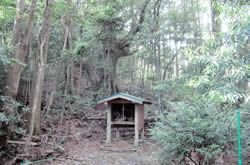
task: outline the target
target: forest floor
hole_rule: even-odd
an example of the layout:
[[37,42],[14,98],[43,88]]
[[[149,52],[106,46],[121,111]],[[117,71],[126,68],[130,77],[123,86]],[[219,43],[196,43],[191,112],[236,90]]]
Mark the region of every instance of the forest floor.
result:
[[76,165],[155,165],[157,164],[153,157],[152,151],[155,149],[149,144],[145,144],[141,146],[134,151],[132,141],[125,141],[121,140],[112,142],[113,145],[107,146],[100,141],[92,141],[92,142],[86,139],[77,144],[73,144],[70,142],[64,145],[67,151],[67,157],[64,158],[60,156],[60,158],[55,158],[53,162],[44,163],[47,164]]
[[24,165],[29,164],[44,165],[157,165],[154,152],[157,151],[157,147],[152,140],[146,137],[144,142],[139,147],[135,148],[133,146],[133,138],[121,139],[120,140],[112,139],[112,143],[108,146],[105,142],[106,132],[106,127],[105,120],[88,120],[80,119],[79,117],[69,116],[70,117],[65,117],[61,125],[57,123],[49,123],[45,121],[46,125],[43,125],[43,135],[41,135],[41,141],[39,146],[35,147],[31,147],[28,156],[22,157],[22,154],[16,156],[18,157],[13,164],[23,164]]

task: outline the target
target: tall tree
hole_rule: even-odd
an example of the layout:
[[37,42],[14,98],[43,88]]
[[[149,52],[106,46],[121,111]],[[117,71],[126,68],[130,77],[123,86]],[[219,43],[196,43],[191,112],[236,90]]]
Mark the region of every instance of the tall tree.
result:
[[221,32],[221,21],[219,17],[220,16],[219,5],[220,7],[219,2],[218,0],[210,0],[211,12],[211,20],[212,28],[212,32],[215,37],[215,38],[220,39],[218,38],[219,36],[219,32]]
[[[8,69],[7,76],[5,96],[7,96],[8,100],[5,104],[4,111],[7,116],[11,111],[12,108],[13,110],[13,103],[16,99],[17,94],[21,75],[26,54],[27,54],[28,46],[32,28],[34,17],[35,11],[37,4],[37,0],[32,0],[31,5],[29,10],[29,14],[24,29],[23,26],[24,20],[25,0],[18,0],[17,3],[17,7],[16,18],[14,27],[13,31],[12,44],[15,49],[15,50],[12,56],[14,58],[19,62],[11,64]],[[8,125],[9,124],[6,123],[2,124],[2,129],[7,135],[8,129]],[[6,143],[6,138],[4,138],[4,139]]]
[[26,26],[22,32],[23,16],[24,18],[23,14],[25,7],[25,0],[18,0],[17,3],[17,11],[16,22],[14,26],[12,42],[13,46],[16,47],[13,57],[17,59],[19,62],[15,64],[11,64],[8,70],[7,83],[7,87],[5,95],[15,100],[19,86],[20,78],[22,71],[23,65],[28,48],[28,45],[32,28],[35,11],[37,2],[37,0],[32,0],[32,1],[29,12],[29,16],[26,23]]
[[35,71],[34,69],[33,77],[32,88],[30,100],[31,116],[31,120],[29,128],[29,134],[40,134],[40,114],[41,110],[42,94],[44,81],[46,65],[47,61],[48,52],[50,35],[51,31],[51,23],[52,11],[54,3],[54,0],[46,0],[46,6],[45,4],[44,14],[43,18],[42,25],[39,35],[38,46],[37,63]]
[[154,37],[153,48],[155,56],[156,75],[156,80],[160,80],[162,79],[161,72],[161,50],[160,37],[160,33],[158,32],[160,27],[159,21],[160,17],[160,14],[161,0],[157,0],[154,5],[153,10],[153,17],[155,24],[154,22],[154,27],[152,28],[152,32],[155,33],[156,33]]
[[109,94],[112,94],[118,92],[118,88],[116,80],[116,70],[118,62],[118,61],[121,57],[125,57],[134,54],[130,52],[129,49],[131,45],[131,41],[136,34],[140,31],[142,23],[144,22],[145,17],[146,9],[150,1],[151,0],[145,0],[141,8],[139,14],[138,22],[132,21],[129,32],[123,37],[119,39],[115,34],[114,31],[120,29],[116,29],[117,27],[119,28],[121,21],[119,18],[111,17],[108,19],[99,19],[98,21],[99,23],[102,27],[102,31],[104,34],[102,38],[100,39],[102,43],[103,47],[103,51],[105,59],[107,62],[107,66],[108,70],[105,73],[107,74],[103,77],[106,77],[106,81],[108,82],[108,87]]

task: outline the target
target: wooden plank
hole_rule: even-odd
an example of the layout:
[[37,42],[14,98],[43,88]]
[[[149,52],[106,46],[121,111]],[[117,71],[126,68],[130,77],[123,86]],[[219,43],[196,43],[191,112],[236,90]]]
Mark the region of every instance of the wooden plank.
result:
[[108,118],[104,117],[87,117],[87,120],[106,120]]
[[140,133],[141,135],[141,139],[144,140],[144,128],[143,128]]
[[139,121],[139,113],[138,115],[139,109],[139,104],[135,104],[135,134],[134,145],[135,147],[139,146],[139,140],[138,142],[139,138],[139,124],[138,126],[139,122],[138,119]]
[[138,111],[139,117],[139,131],[141,131],[144,127],[144,105],[139,105],[139,113]]
[[114,121],[110,123],[113,125],[134,125],[135,123],[136,122],[126,121]]
[[115,148],[109,147],[100,147],[101,152],[102,151],[106,151],[118,153],[131,152],[136,152],[136,149],[135,148],[131,148],[130,150],[130,148],[126,149]]
[[[25,145],[26,142],[24,141],[19,141],[7,140],[7,143],[14,144],[20,144]],[[28,144],[35,146],[39,145],[37,144],[39,143],[31,142]]]
[[116,128],[116,139],[119,140],[120,139],[120,135],[119,128]]
[[108,101],[111,103],[127,104],[131,104],[133,102],[131,101],[119,98],[116,99]]
[[112,137],[111,132],[111,106],[112,105],[108,104],[107,109],[107,140],[106,141],[107,143],[111,143],[111,137],[112,139],[111,135]]

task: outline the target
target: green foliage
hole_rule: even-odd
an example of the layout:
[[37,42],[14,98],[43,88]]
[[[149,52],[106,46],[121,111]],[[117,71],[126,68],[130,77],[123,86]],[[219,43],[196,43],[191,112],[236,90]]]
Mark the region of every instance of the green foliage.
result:
[[123,1],[119,0],[112,0],[114,1],[106,0],[99,1],[93,0],[88,0],[87,3],[88,4],[90,8],[89,9],[90,14],[91,12],[90,18],[95,19],[93,20],[104,19],[111,19],[117,17],[117,14],[122,12],[122,11],[126,6],[124,5],[128,5],[128,0]]
[[167,93],[169,95],[164,98],[170,101],[178,101],[185,100],[189,99],[190,96],[195,93],[195,89],[190,87],[186,85],[185,84],[187,80],[187,78],[185,77],[182,78],[180,78],[171,80],[167,80],[163,82],[157,83],[159,84],[154,87],[155,90],[161,90]]
[[250,119],[250,101],[247,102],[241,106],[241,132],[242,146],[242,150],[243,160],[248,160],[250,155],[249,156],[250,150],[250,121],[249,123]]
[[[27,123],[25,120],[25,115],[30,111],[29,108],[19,103],[18,102],[8,98],[8,97],[1,96],[0,99],[0,101],[5,103],[5,107],[3,108],[8,108],[8,111],[0,112],[0,127],[3,128],[1,124],[5,123],[8,125],[8,135],[13,137],[14,138],[20,137],[20,135],[25,135],[27,131]],[[0,131],[0,135],[6,135],[7,133],[7,132]]]
[[207,40],[204,44],[195,50],[188,49],[185,54],[192,60],[194,64],[199,64],[203,67],[200,68],[202,71],[201,75],[194,76],[189,82],[188,84],[193,87],[203,89],[205,88],[208,95],[216,99],[224,102],[228,102],[237,103],[240,99],[245,98],[244,87],[239,87],[247,83],[250,76],[250,71],[249,62],[250,62],[248,49],[249,43],[248,39],[250,28],[248,21],[247,10],[249,9],[245,6],[239,6],[237,5],[233,8],[227,9],[231,6],[224,5],[224,7],[220,6],[221,10],[225,10],[228,17],[229,16],[233,18],[228,22],[228,28],[227,32],[221,34],[221,38],[224,43],[222,45],[215,39],[211,39]]
[[[83,112],[84,109],[87,109],[93,106],[94,104],[93,100],[91,98],[87,98],[83,99],[82,98],[77,96],[67,95],[65,98],[66,104],[69,104],[66,106],[70,106],[69,108],[71,113],[74,114],[78,114],[82,112]],[[72,105],[69,105],[70,104]]]
[[9,48],[8,46],[4,44],[0,44],[0,81],[1,79],[0,84],[0,96],[4,94],[3,93],[5,85],[6,76],[7,68],[9,64],[13,64],[17,62],[17,60],[13,58],[10,58],[10,56],[12,53],[13,49]]
[[193,159],[192,153],[198,154],[201,158],[200,162],[195,162],[197,163],[208,162],[212,163],[212,160],[219,157],[221,153],[225,151],[234,153],[237,148],[236,132],[236,117],[230,107],[225,108],[222,112],[217,110],[218,104],[203,97],[194,97],[189,101],[174,104],[174,110],[166,115],[161,115],[159,121],[155,125],[151,132],[152,136],[154,140],[158,141],[162,148],[159,152],[159,159],[162,164],[173,162],[179,162],[176,164],[183,164],[188,160]]
[[59,101],[55,101],[55,104],[51,107],[51,111],[50,112],[46,112],[44,115],[46,118],[55,119],[56,121],[61,118],[62,113],[64,114],[77,115],[81,115],[85,113],[86,111],[86,109],[90,109],[94,104],[94,102],[92,98],[91,97],[85,98],[83,99],[82,97],[70,95],[65,95],[59,92],[58,91],[55,95],[55,96]]
[[2,26],[2,25],[6,25],[10,23],[13,23],[14,22],[15,10],[15,1],[11,0],[1,0],[0,3],[0,30],[4,30],[1,28],[7,28],[6,26]]
[[249,112],[249,98],[247,90],[250,74],[249,62],[250,62],[248,49],[249,45],[249,25],[248,6],[243,2],[229,2],[222,6],[220,3],[214,4],[221,14],[219,19],[224,19],[224,25],[228,28],[220,33],[218,38],[211,37],[204,42],[199,47],[194,49],[192,45],[185,52],[186,57],[190,60],[190,65],[184,69],[182,78],[175,79],[160,83],[155,88],[166,92],[168,96],[163,96],[171,112],[166,112],[168,115],[161,115],[159,120],[151,132],[154,139],[161,144],[162,149],[159,153],[159,159],[162,164],[173,162],[180,164],[191,158],[191,154],[195,153],[202,157],[201,162],[206,162],[213,165],[213,160],[217,158],[222,154],[227,153],[233,157],[237,151],[236,109],[240,108],[243,112],[241,116],[243,157],[246,159],[250,150],[249,146],[250,142],[249,136],[250,128],[249,121],[250,117]]
[[13,58],[10,58],[11,53],[12,55],[13,49],[7,46],[8,45],[0,44],[0,65],[4,65],[7,66],[5,65],[14,63],[18,62]]
[[68,8],[66,7],[71,8],[72,8],[71,3],[70,5],[65,3],[65,1],[56,1],[55,4],[54,11],[56,11],[52,14],[54,14],[53,17],[56,18],[57,21],[58,17],[59,19],[62,13],[63,15],[64,17],[66,13],[67,14],[68,11],[66,9]]

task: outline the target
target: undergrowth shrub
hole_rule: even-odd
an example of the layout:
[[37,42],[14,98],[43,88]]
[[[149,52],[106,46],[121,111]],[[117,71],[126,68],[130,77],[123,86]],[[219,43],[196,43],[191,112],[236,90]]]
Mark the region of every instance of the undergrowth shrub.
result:
[[242,137],[241,135],[242,145],[242,153],[243,161],[246,160],[249,165],[250,163],[250,102],[248,101],[242,105],[241,110],[242,113],[241,114],[240,121],[241,119],[241,131]]
[[[5,105],[3,106],[9,110],[7,111],[0,111],[0,127],[1,129],[4,123],[6,124],[8,128],[8,132],[6,132],[2,130],[0,130],[0,136],[6,135],[11,137],[8,138],[12,139],[16,139],[23,136],[27,133],[27,120],[25,119],[27,114],[30,110],[29,108],[22,104],[16,101],[13,101],[12,99],[8,99],[8,97],[4,96],[0,96],[0,101],[4,103]],[[10,102],[9,100],[10,100],[12,101]]]
[[152,138],[158,142],[163,147],[158,153],[158,158],[161,164],[168,164],[175,163],[179,165],[184,164],[188,162],[192,162],[196,164],[211,164],[215,163],[215,159],[219,157],[222,153],[234,156],[237,150],[237,129],[236,114],[229,105],[222,110],[218,110],[219,104],[202,97],[196,97],[185,102],[173,103],[174,110],[165,115],[160,115],[160,120],[156,122],[155,127],[151,130]]

